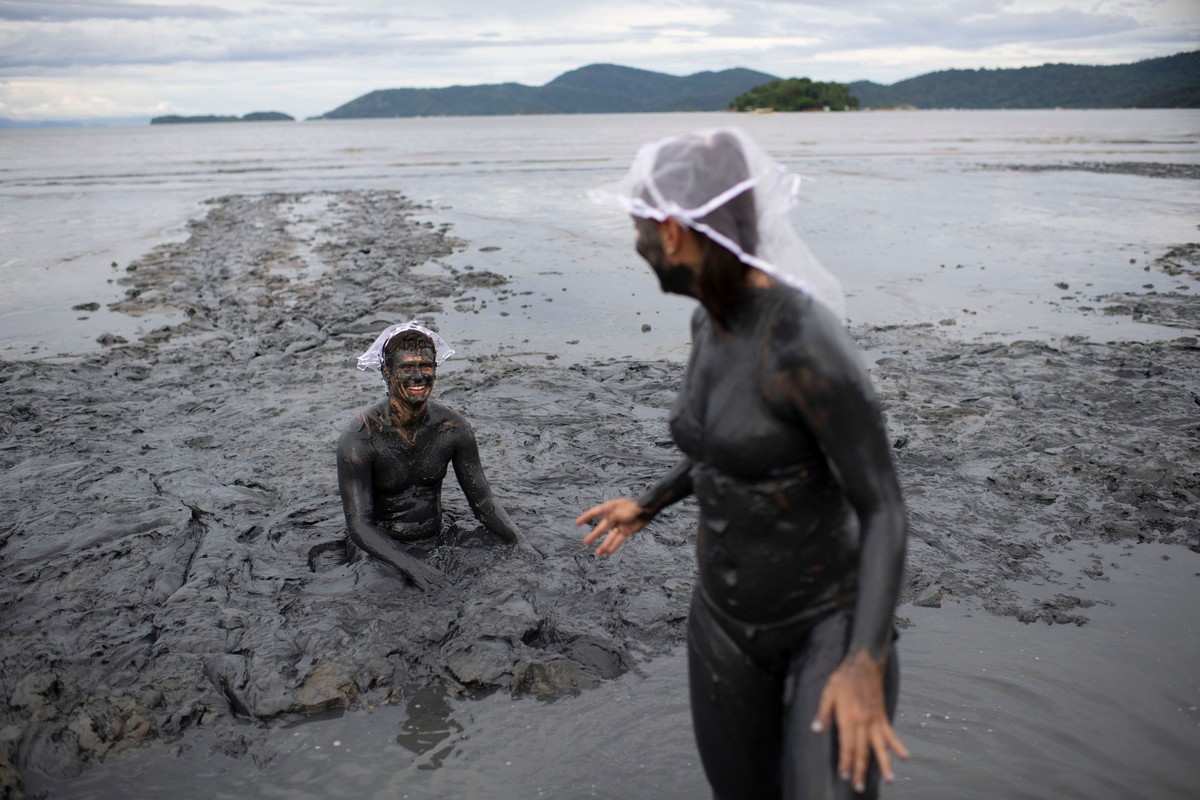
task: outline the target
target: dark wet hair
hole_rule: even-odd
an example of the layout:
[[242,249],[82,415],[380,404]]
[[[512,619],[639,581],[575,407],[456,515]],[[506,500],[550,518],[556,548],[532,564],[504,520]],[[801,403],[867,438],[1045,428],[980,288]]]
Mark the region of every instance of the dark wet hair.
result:
[[422,349],[427,348],[434,352],[436,358],[436,347],[431,337],[417,330],[410,329],[402,331],[389,339],[383,348],[384,362],[389,362],[398,353],[406,354],[419,353]]
[[750,267],[744,263],[732,252],[698,231],[694,231],[699,241],[703,257],[698,283],[707,305],[723,326],[729,313],[736,304],[741,294],[746,274]]

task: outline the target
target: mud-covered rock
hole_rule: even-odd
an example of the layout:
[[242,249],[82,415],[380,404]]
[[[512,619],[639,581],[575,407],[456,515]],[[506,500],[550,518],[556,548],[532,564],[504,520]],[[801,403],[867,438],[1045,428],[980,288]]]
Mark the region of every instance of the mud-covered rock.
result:
[[325,711],[346,709],[358,694],[358,685],[350,668],[344,665],[333,662],[327,662],[317,666],[303,681],[296,693],[300,712],[307,714],[321,713]]

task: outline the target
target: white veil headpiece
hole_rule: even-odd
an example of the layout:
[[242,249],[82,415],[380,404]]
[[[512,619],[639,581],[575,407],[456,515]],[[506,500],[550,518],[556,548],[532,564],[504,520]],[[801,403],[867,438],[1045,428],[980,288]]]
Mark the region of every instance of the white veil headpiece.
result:
[[619,182],[588,193],[593,202],[620,207],[632,216],[664,222],[668,217],[702,233],[737,256],[744,263],[811,295],[845,320],[845,298],[839,281],[818,261],[796,231],[787,215],[797,202],[800,178],[771,159],[754,140],[737,128],[702,131],[668,138],[641,146],[627,175]]
[[455,352],[439,334],[420,325],[414,321],[393,324],[379,334],[367,351],[357,357],[357,369],[365,371],[372,370],[379,371],[382,377],[381,365],[384,359],[383,352],[389,340],[399,333],[409,330],[416,330],[430,337],[434,344],[436,364],[439,366]]

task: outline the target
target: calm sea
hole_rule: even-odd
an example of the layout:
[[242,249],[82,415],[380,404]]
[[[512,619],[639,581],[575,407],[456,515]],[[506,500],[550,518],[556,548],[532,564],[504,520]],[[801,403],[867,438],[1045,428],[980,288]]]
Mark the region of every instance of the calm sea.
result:
[[[1197,201],[1194,181],[1078,172],[997,171],[994,167],[1086,161],[1200,163],[1200,112],[1183,110],[1050,110],[747,115],[693,114],[448,118],[0,131],[0,356],[14,358],[84,352],[106,330],[127,335],[157,321],[134,321],[102,308],[122,294],[112,280],[129,262],[158,244],[186,236],[186,220],[204,214],[204,200],[232,193],[395,189],[428,206],[427,219],[450,224],[469,246],[451,260],[511,276],[521,290],[555,292],[557,302],[539,319],[507,321],[506,335],[551,352],[581,327],[632,334],[640,356],[681,355],[684,333],[673,323],[689,306],[660,295],[633,253],[628,221],[585,200],[587,189],[620,177],[640,142],[689,130],[737,123],[807,181],[794,219],[815,252],[844,281],[852,322],[935,322],[961,338],[1084,335],[1103,340],[1177,335],[1123,318],[1074,310],[1107,292],[1171,287],[1173,281],[1143,268],[1172,246],[1196,239]],[[497,331],[482,327],[455,335],[494,348]],[[614,340],[599,338],[578,355],[611,354]],[[84,315],[70,309],[87,301],[101,303],[100,311]],[[647,337],[628,321],[636,316],[655,324]]]

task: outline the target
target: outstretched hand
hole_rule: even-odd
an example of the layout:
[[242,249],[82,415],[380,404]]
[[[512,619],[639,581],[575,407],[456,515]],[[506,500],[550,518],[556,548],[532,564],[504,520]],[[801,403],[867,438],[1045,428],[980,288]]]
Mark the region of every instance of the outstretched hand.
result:
[[840,748],[837,771],[841,779],[851,781],[855,792],[864,792],[870,759],[873,754],[885,781],[894,782],[890,750],[903,760],[909,759],[909,753],[894,733],[885,710],[883,685],[884,663],[874,661],[864,649],[849,655],[831,675],[822,692],[816,718],[812,724],[813,731],[819,733],[828,730],[831,722],[836,723]]
[[583,538],[583,545],[589,545],[604,537],[595,551],[595,556],[606,556],[616,552],[630,536],[644,528],[648,520],[643,518],[645,510],[630,498],[618,498],[595,506],[578,517],[575,522],[577,526],[598,521],[597,525]]

